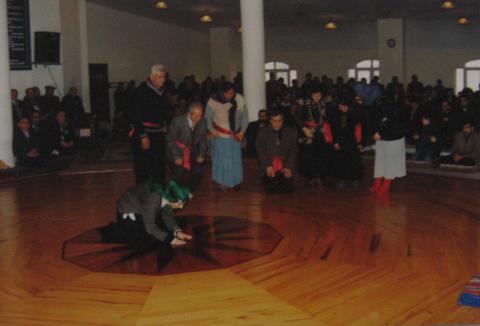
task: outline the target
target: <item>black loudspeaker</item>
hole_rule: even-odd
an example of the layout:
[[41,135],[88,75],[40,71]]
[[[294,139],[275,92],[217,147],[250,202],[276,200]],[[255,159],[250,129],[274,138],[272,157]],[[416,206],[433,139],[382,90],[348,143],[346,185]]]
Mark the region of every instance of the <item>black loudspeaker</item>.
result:
[[52,32],[35,32],[35,64],[56,65],[60,65],[60,33]]

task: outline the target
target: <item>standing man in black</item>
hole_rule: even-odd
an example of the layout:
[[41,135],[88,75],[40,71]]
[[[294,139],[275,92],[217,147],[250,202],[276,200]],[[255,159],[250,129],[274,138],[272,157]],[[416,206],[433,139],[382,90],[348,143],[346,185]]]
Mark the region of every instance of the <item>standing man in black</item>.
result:
[[166,70],[161,64],[152,66],[150,75],[147,81],[143,82],[135,91],[132,104],[131,113],[131,123],[133,128],[130,132],[136,181],[137,185],[149,179],[156,183],[165,184],[166,148],[165,140],[166,136],[167,125],[170,119],[170,111],[167,94],[164,89],[164,85],[166,80]]

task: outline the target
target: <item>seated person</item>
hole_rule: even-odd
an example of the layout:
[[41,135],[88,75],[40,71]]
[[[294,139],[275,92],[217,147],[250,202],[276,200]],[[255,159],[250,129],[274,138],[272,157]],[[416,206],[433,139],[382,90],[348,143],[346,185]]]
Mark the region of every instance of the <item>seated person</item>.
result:
[[453,113],[452,108],[448,100],[443,100],[440,105],[439,126],[440,131],[439,132],[439,145],[443,148],[450,148],[453,144],[453,140],[455,132],[455,127],[456,123],[455,122]]
[[37,132],[37,133],[41,134],[43,130],[44,124],[44,122],[42,121],[40,112],[36,111],[33,111],[30,115],[31,128]]
[[272,111],[270,114],[269,125],[260,129],[257,137],[256,146],[260,168],[266,190],[268,193],[289,193],[293,192],[293,173],[296,161],[297,143],[297,135],[295,130],[284,125],[284,115],[279,111]]
[[431,161],[433,158],[438,156],[438,134],[435,126],[432,121],[432,117],[428,114],[425,114],[422,118],[421,122],[421,126],[418,133],[413,134],[413,138],[416,142],[416,151],[412,158],[413,160],[426,161]]
[[[117,206],[117,222],[109,225],[99,230],[102,235],[103,241],[108,242],[125,242],[137,245],[147,244],[151,242],[160,242],[175,247],[185,245],[192,237],[182,231],[176,223],[172,213],[176,210],[181,210],[188,199],[191,198],[191,192],[186,188],[182,188],[172,180],[167,187],[148,181],[136,186],[131,187],[125,191],[118,201]],[[164,229],[158,226],[163,225]]]
[[201,164],[205,161],[207,146],[207,127],[205,119],[203,117],[203,105],[199,102],[195,102],[190,105],[188,113],[174,118],[169,126],[168,132],[166,137],[167,149],[167,157],[173,172],[173,178],[177,183],[188,186],[190,189],[194,189],[200,184],[202,171]]
[[66,119],[65,111],[60,111],[56,113],[55,120],[52,125],[48,129],[46,139],[47,154],[57,156],[65,155],[69,155],[73,154],[75,143],[75,134],[74,129]]
[[442,157],[438,160],[434,162],[434,166],[437,166],[441,164],[451,164],[468,166],[472,166],[476,164],[480,163],[480,134],[475,131],[473,124],[474,123],[469,120],[463,123],[463,130],[457,133],[454,138],[453,155]]
[[26,117],[21,117],[14,131],[13,144],[13,151],[16,158],[16,162],[17,166],[26,167],[36,167],[42,165],[42,159],[39,148],[40,144],[40,140],[37,133],[30,128],[30,120]]
[[257,158],[256,145],[256,141],[258,133],[261,127],[265,126],[268,122],[267,116],[267,112],[264,108],[258,112],[258,120],[249,123],[245,133],[246,149],[246,157],[253,158]]

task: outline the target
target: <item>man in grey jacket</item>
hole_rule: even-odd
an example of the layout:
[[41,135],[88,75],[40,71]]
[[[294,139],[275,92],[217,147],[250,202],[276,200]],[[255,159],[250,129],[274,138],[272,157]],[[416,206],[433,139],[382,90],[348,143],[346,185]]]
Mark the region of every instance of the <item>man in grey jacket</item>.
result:
[[453,155],[446,157],[442,157],[436,162],[434,162],[434,166],[438,166],[440,164],[451,164],[468,166],[472,166],[480,163],[480,134],[475,131],[474,126],[472,122],[467,120],[463,124],[463,130],[457,133],[454,138]]
[[198,102],[194,102],[189,107],[189,112],[173,119],[168,129],[167,138],[167,159],[172,170],[173,179],[180,184],[188,186],[190,190],[194,191],[201,181],[202,165],[205,160],[207,145],[207,128],[205,119],[203,117],[203,105]]
[[256,145],[261,174],[262,174],[265,187],[267,192],[272,193],[289,193],[293,192],[293,171],[295,171],[297,147],[297,136],[296,131],[291,128],[284,125],[284,115],[279,111],[272,111],[269,120],[270,125],[260,129],[257,138]]
[[[117,203],[117,224],[118,228],[113,229],[113,233],[120,233],[124,235],[131,241],[136,242],[140,242],[152,237],[163,243],[169,244],[174,247],[184,245],[193,238],[181,230],[175,221],[172,211],[182,209],[185,202],[192,196],[188,189],[178,186],[173,180],[167,187],[148,181],[127,189],[119,199]],[[162,230],[157,224],[157,218],[161,218],[161,223],[166,227]],[[116,235],[109,233],[110,238]]]

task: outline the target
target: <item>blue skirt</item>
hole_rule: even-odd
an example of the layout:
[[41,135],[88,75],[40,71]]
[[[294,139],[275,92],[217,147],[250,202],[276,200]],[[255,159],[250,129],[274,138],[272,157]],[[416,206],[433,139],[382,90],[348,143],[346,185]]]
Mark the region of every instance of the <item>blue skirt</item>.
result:
[[239,184],[243,181],[243,169],[242,162],[241,143],[232,139],[226,138],[216,138],[212,140],[212,172],[213,180],[219,184],[231,188]]

